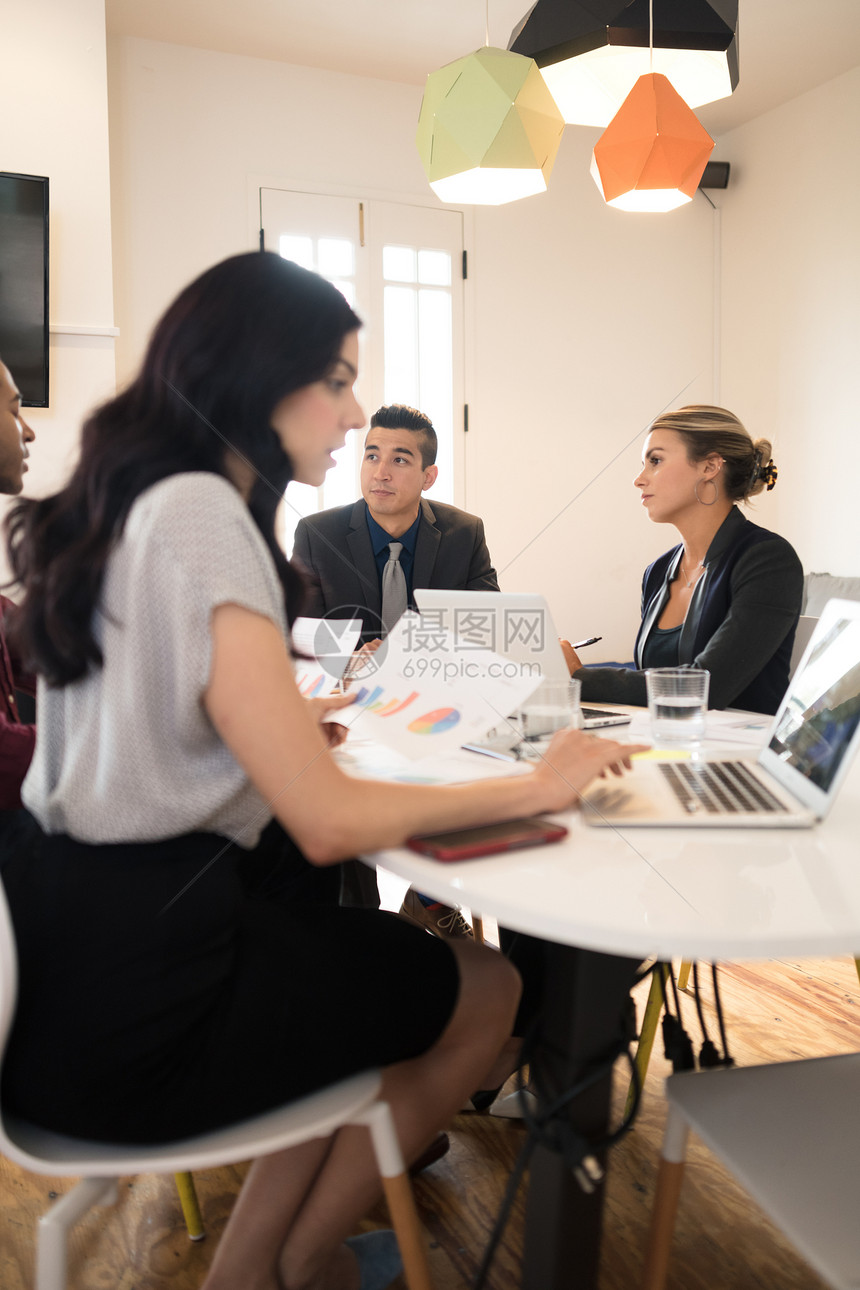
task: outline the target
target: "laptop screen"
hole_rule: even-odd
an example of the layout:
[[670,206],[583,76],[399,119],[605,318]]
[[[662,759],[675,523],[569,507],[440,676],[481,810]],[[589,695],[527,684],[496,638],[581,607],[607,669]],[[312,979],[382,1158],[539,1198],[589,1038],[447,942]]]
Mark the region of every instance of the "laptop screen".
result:
[[812,787],[831,799],[857,738],[860,721],[860,602],[831,601],[826,607],[774,722],[768,748],[784,767],[791,767]]
[[480,645],[518,663],[532,675],[539,673],[546,679],[568,680],[569,674],[547,601],[537,593],[511,593],[463,590],[423,589],[415,588],[414,597],[422,618],[435,621],[439,627],[452,631],[466,644]]

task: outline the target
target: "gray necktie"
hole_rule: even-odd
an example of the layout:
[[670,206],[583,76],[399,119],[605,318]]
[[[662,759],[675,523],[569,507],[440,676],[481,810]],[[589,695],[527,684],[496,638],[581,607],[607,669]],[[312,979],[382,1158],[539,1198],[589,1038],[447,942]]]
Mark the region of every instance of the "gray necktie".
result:
[[407,609],[407,590],[405,577],[399,558],[404,544],[392,541],[389,545],[389,558],[383,570],[382,581],[382,603],[381,614],[383,625],[388,633]]

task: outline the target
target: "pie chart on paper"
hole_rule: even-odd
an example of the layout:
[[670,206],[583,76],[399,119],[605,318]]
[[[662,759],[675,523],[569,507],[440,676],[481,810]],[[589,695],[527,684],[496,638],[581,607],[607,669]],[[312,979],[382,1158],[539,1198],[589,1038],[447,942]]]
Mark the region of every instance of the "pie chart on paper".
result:
[[416,734],[427,735],[439,734],[451,729],[460,721],[460,712],[455,708],[446,707],[437,709],[422,715],[408,725],[408,730]]

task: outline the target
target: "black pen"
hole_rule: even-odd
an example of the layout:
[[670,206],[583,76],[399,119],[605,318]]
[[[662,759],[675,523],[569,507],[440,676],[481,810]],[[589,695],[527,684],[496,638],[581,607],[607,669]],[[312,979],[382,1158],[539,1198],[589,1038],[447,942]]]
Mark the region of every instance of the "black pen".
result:
[[602,639],[602,636],[594,636],[573,644],[572,649],[577,650],[598,642]]

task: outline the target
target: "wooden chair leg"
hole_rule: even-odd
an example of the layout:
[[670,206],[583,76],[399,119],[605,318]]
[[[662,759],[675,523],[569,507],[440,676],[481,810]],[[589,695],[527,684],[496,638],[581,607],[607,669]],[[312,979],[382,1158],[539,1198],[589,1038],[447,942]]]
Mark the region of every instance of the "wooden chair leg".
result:
[[860,978],[860,957],[855,956],[854,960],[856,969],[858,974],[858,978]]
[[692,962],[684,960],[680,966],[677,979],[677,986],[679,990],[685,990],[687,987],[692,967]]
[[404,1173],[391,1177],[382,1177],[384,1190],[393,1228],[396,1233],[404,1267],[404,1277],[409,1290],[432,1290],[424,1237],[415,1207],[413,1191],[408,1176]]
[[663,1290],[666,1279],[679,1197],[683,1178],[684,1162],[670,1162],[660,1159],[656,1193],[643,1275],[642,1290]]
[[[482,917],[473,913],[471,918],[475,943],[481,945],[485,944],[483,925],[483,921]],[[858,973],[860,973],[860,964],[858,964]]]
[[426,1250],[426,1241],[417,1215],[411,1181],[406,1170],[390,1108],[386,1102],[377,1101],[352,1122],[365,1124],[369,1128],[393,1227],[397,1237],[404,1268],[404,1275],[408,1290],[432,1290]]
[[205,1230],[194,1183],[193,1176],[190,1172],[181,1172],[174,1175],[176,1185],[190,1241],[201,1241],[205,1235]]
[[[644,1083],[651,1055],[663,1006],[663,991],[658,973],[662,972],[664,984],[668,977],[668,968],[666,963],[655,967],[643,1016],[635,1060],[636,1069],[638,1073],[640,1088]],[[635,1098],[635,1082],[632,1077],[624,1110],[625,1117],[631,1112]]]
[[684,1169],[688,1128],[682,1117],[670,1105],[658,1174],[641,1290],[664,1290]]

